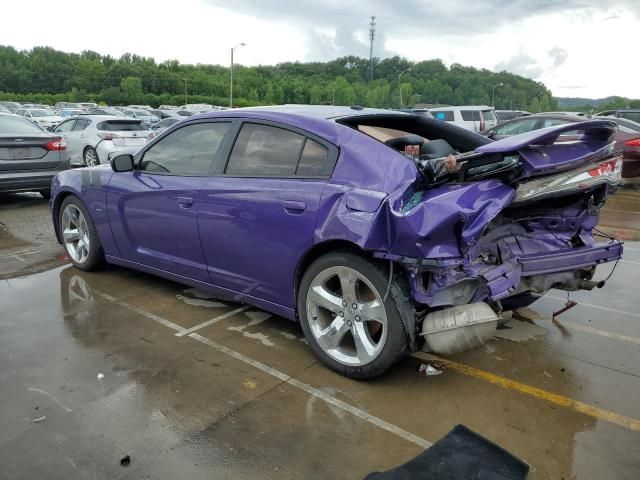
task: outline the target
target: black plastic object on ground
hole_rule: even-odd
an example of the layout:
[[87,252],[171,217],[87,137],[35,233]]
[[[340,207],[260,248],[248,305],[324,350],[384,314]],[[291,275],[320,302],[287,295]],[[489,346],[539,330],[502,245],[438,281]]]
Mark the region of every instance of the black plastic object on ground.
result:
[[364,480],[415,480],[419,479],[432,480],[516,480],[525,479],[529,471],[529,465],[512,455],[502,448],[479,435],[462,425],[457,425],[446,435],[429,448],[405,464],[385,472],[375,472],[366,476]]

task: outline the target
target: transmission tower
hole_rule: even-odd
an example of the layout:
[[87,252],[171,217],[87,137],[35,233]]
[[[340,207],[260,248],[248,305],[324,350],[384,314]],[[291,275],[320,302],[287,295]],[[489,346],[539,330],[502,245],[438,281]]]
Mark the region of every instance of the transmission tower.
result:
[[369,73],[370,81],[374,80],[373,79],[373,43],[375,38],[376,24],[375,19],[376,19],[375,15],[370,17],[369,32],[370,47],[369,64]]

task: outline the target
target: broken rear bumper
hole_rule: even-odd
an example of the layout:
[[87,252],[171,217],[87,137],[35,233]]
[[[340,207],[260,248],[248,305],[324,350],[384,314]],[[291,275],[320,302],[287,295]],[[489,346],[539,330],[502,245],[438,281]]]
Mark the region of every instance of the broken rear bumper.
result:
[[480,301],[497,301],[526,292],[543,293],[550,288],[563,288],[569,290],[584,288],[580,282],[591,278],[595,266],[603,263],[615,261],[622,257],[623,243],[615,240],[609,242],[555,251],[514,256],[498,265],[480,261],[470,263],[461,258],[441,260],[436,262],[420,261],[413,265],[405,264],[411,271],[410,277],[413,298],[415,302],[433,307],[439,306],[460,305]]

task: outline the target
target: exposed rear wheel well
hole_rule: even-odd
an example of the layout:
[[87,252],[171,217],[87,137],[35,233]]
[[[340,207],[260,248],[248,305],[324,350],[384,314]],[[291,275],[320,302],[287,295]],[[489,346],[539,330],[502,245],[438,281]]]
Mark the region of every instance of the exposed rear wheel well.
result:
[[375,260],[372,254],[362,249],[357,245],[351,242],[344,240],[331,240],[315,245],[307,252],[298,264],[294,280],[294,305],[297,305],[298,288],[302,277],[309,266],[318,258],[327,253],[339,251],[346,251],[363,257],[370,260]]
[[52,209],[53,220],[55,233],[58,243],[62,244],[62,240],[59,229],[60,218],[59,216],[60,212],[60,208],[64,200],[69,196],[74,195],[72,192],[62,192],[56,196]]

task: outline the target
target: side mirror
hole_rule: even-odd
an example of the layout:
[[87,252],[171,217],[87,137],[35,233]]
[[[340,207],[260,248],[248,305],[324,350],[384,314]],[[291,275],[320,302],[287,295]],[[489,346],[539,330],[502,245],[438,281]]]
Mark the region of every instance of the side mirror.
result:
[[124,154],[114,157],[111,161],[111,167],[114,172],[126,172],[134,170],[134,160],[133,155],[129,154]]

